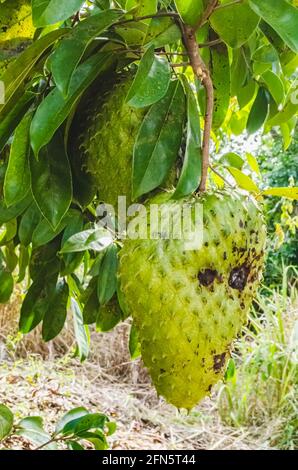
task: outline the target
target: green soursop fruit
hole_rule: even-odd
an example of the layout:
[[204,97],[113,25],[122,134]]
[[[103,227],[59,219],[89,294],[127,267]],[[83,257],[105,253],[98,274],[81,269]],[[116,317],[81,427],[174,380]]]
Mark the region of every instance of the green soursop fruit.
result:
[[161,206],[165,199],[169,199],[163,206],[169,212],[180,209],[186,202],[193,210],[196,202],[203,205],[203,241],[200,249],[190,249],[183,239],[127,239],[120,253],[120,264],[119,273],[121,290],[138,331],[144,363],[148,369],[158,393],[178,408],[190,409],[210,392],[211,388],[224,374],[233,341],[242,330],[262,273],[266,235],[266,229],[261,211],[256,202],[251,196],[243,195],[235,190],[231,193],[227,191],[216,191],[178,201],[170,200],[170,195],[148,201]]
[[[90,91],[81,102],[72,126],[70,144],[70,153],[73,172],[75,177],[79,181],[76,185],[84,195],[75,195],[82,205],[87,205],[93,197],[96,192],[101,200],[117,208],[118,196],[127,196],[127,206],[131,203],[133,149],[140,126],[148,109],[134,109],[126,103],[126,98],[133,80],[132,74],[128,72],[111,79],[111,75]],[[167,187],[174,182],[175,178],[174,172],[165,186]],[[84,192],[82,185],[87,188]]]

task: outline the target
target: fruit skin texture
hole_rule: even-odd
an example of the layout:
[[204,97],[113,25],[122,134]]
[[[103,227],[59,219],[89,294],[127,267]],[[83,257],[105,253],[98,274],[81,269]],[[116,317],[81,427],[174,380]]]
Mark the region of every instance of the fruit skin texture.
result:
[[[266,230],[261,211],[252,197],[242,195],[236,191],[230,192],[220,191],[190,198],[186,201],[193,206],[195,202],[203,203],[203,246],[197,250],[185,250],[184,240],[126,240],[120,254],[120,281],[122,293],[138,330],[144,362],[149,371],[157,392],[178,408],[190,409],[209,393],[213,385],[223,377],[233,340],[237,337],[246,321],[248,312],[262,273],[266,235]],[[168,200],[168,208],[176,202]],[[175,203],[181,205],[187,200],[180,200]]]
[[[118,196],[127,196],[127,206],[131,204],[133,151],[136,138],[144,117],[148,109],[137,109],[130,106],[126,103],[126,98],[133,80],[133,75],[129,72],[118,75],[112,73],[98,85],[96,90],[91,91],[80,103],[72,128],[71,146],[70,151],[72,168],[81,188],[83,184],[89,187],[90,200],[82,201],[82,205],[87,205],[97,191],[100,200],[117,208]],[[166,183],[166,188],[175,181],[174,170]],[[84,174],[77,174],[80,170]]]
[[116,207],[118,200],[118,195],[127,195],[129,204],[131,200],[131,175],[134,143],[146,110],[133,108],[124,103],[132,81],[132,75],[128,75],[113,80],[113,86],[108,83],[103,85],[103,90],[87,98],[82,104],[80,110],[77,114],[81,120],[77,131],[77,135],[72,153],[78,157],[79,154],[81,168],[85,171],[93,187],[97,189],[99,197],[103,201]]

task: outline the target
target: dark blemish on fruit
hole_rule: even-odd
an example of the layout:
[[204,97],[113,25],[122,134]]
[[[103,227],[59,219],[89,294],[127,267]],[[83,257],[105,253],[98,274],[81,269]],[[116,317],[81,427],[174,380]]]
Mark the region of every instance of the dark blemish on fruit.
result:
[[245,288],[249,274],[250,270],[249,267],[244,264],[243,265],[239,267],[233,268],[230,274],[228,283],[231,288],[239,290],[241,292]]
[[209,385],[207,391],[207,392],[211,392],[212,386],[213,385]]
[[205,358],[202,358],[201,363],[202,366],[206,365],[205,364]]
[[200,284],[206,287],[210,286],[215,280],[217,278],[218,274],[216,270],[206,269],[206,270],[199,272],[198,277]]
[[224,252],[223,257],[224,260],[228,259],[227,258],[227,254],[228,253]]
[[163,374],[167,371],[161,368],[160,371],[161,374]]
[[200,284],[206,287],[210,287],[211,291],[213,288],[212,284],[214,283],[215,279],[216,280],[221,283],[223,282],[223,278],[221,274],[220,274],[215,270],[210,269],[206,269],[204,270],[199,272],[198,275],[198,279]]
[[209,243],[207,242],[205,242],[204,246],[207,247],[209,246]]
[[243,228],[244,226],[244,224],[242,220],[240,220],[239,224],[240,228]]
[[223,353],[218,355],[216,355],[214,356],[213,361],[213,370],[216,372],[214,373],[219,373],[225,364],[226,352]]

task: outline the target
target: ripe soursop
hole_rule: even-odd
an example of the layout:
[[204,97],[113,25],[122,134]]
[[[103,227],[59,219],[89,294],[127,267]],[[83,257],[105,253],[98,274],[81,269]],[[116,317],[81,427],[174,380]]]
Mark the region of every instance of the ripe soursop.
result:
[[[196,403],[210,392],[211,388],[223,375],[233,342],[246,322],[247,314],[261,276],[264,257],[266,230],[261,211],[254,199],[236,192],[216,191],[178,201],[169,200],[171,195],[167,195],[165,206],[169,211],[186,203],[192,207],[198,202],[203,205],[203,243],[200,249],[187,250],[183,239],[127,239],[120,253],[120,266],[119,271],[121,290],[128,308],[133,317],[140,339],[143,360],[150,373],[157,392],[178,408],[191,409]],[[161,202],[154,198],[151,202],[161,204],[166,198],[161,195]]]
[[[74,175],[80,182],[76,185],[83,191],[82,185],[86,186],[86,197],[77,195],[77,198],[82,205],[88,204],[97,191],[100,200],[117,207],[118,196],[127,196],[127,206],[131,203],[132,168],[134,143],[147,109],[137,109],[130,106],[126,103],[126,98],[133,80],[132,74],[128,72],[111,79],[111,73],[106,80],[102,80],[100,85],[96,85],[97,89],[93,88],[81,102],[72,126],[70,148],[71,161]],[[167,188],[175,181],[174,171],[165,184]]]

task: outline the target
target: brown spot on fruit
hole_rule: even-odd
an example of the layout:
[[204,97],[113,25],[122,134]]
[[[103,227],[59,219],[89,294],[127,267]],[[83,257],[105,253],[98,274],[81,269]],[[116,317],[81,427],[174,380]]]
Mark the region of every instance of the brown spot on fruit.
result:
[[214,356],[213,361],[213,370],[216,372],[214,373],[219,373],[224,366],[225,364],[226,352],[223,352],[225,353],[219,354]]
[[216,270],[206,269],[206,270],[199,272],[198,277],[200,284],[206,287],[210,286],[215,280],[218,274]]
[[245,288],[249,274],[250,270],[248,266],[244,265],[242,265],[242,266],[234,268],[232,270],[230,274],[228,283],[231,288],[241,291]]

